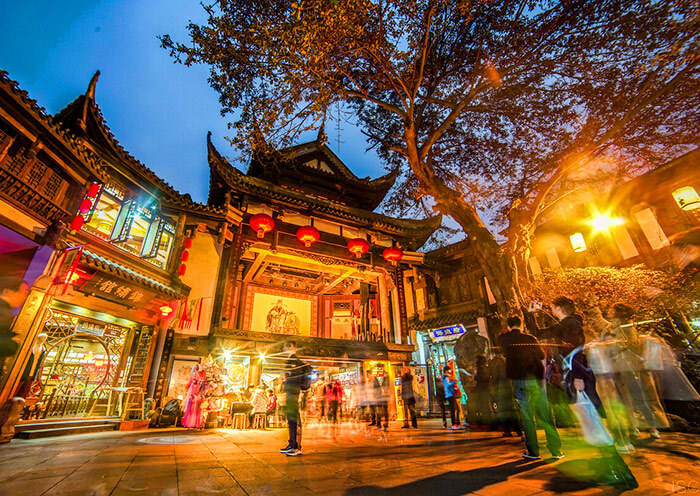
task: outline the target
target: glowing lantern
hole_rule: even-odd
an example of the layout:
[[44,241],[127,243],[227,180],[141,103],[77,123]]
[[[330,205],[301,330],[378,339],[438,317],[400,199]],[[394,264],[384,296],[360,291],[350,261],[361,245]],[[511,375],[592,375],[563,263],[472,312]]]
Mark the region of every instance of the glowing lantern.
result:
[[296,235],[297,239],[302,243],[308,248],[314,243],[318,241],[320,237],[319,231],[314,227],[310,225],[306,225],[308,226],[303,226],[298,229]]
[[95,360],[95,366],[98,367],[102,367],[104,365],[104,361],[102,360]]
[[181,277],[182,276],[186,273],[186,264],[182,263],[178,268],[178,273]]
[[366,239],[360,238],[356,238],[349,241],[347,245],[348,250],[352,253],[358,258],[361,258],[363,254],[365,254],[369,249],[369,244]]
[[76,272],[72,272],[69,277],[69,279],[68,283],[70,284],[74,284],[80,280],[80,275]]
[[693,210],[700,207],[700,197],[697,192],[693,187],[687,186],[675,190],[672,194],[676,202],[682,210],[686,211]]
[[85,360],[87,362],[94,360],[94,356],[93,353],[89,352],[83,355],[83,360]]
[[396,247],[389,247],[384,250],[382,254],[383,257],[386,261],[390,262],[394,265],[403,258],[403,252],[400,248]]
[[181,257],[180,257],[182,262],[186,262],[189,258],[189,251],[185,250],[184,250],[181,255]]
[[96,183],[93,183],[89,188],[87,194],[88,198],[93,198],[96,196],[100,189],[100,184]]
[[92,206],[92,202],[90,199],[86,198],[81,201],[80,205],[79,210],[81,213],[85,213],[89,211],[90,210]]
[[586,251],[587,247],[582,233],[575,233],[570,236],[570,241],[573,248],[573,251],[577,253],[581,252]]
[[167,305],[164,305],[159,308],[159,309],[163,317],[167,317],[169,314],[173,312],[173,308],[171,306]]
[[191,249],[192,245],[192,238],[189,238],[189,237],[185,239],[183,245],[185,249]]
[[263,238],[267,232],[273,231],[275,225],[274,221],[271,216],[264,213],[260,213],[252,216],[250,220],[250,224],[251,228],[257,232],[257,238]]
[[81,229],[84,224],[85,220],[82,216],[83,215],[75,215],[71,221],[70,225],[70,229],[73,230],[77,231]]

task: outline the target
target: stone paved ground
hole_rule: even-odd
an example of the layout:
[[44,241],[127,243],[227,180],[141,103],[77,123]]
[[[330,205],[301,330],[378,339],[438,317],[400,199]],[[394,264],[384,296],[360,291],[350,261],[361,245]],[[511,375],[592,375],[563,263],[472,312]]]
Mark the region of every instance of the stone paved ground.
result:
[[[519,439],[502,439],[496,432],[444,432],[437,421],[424,421],[418,430],[403,430],[394,422],[387,434],[371,431],[367,435],[364,425],[347,423],[335,428],[326,424],[305,426],[304,455],[293,459],[277,453],[286,441],[286,430],[250,431],[217,430],[194,432],[179,429],[100,433],[32,441],[13,440],[10,444],[0,445],[0,496],[69,495],[230,495],[287,494],[297,496],[320,494],[353,496],[394,494],[403,496],[417,494],[452,496],[464,494],[522,496],[560,493],[581,495],[620,494],[619,490],[580,481],[590,476],[589,461],[595,454],[575,440],[575,431],[563,432],[565,457],[562,461],[525,462],[519,458],[523,448]],[[624,457],[641,485],[626,495],[700,494],[700,437],[668,433],[659,441],[641,440],[636,454]]]

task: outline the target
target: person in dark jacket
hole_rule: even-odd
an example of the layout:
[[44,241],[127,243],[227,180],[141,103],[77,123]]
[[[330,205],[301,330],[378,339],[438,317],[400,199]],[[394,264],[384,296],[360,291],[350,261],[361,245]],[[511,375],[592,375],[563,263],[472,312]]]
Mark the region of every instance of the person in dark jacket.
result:
[[469,400],[472,405],[474,424],[493,427],[493,412],[491,404],[491,398],[492,394],[491,387],[491,380],[488,369],[488,363],[485,355],[481,354],[475,357],[475,371],[474,378],[476,385],[473,396],[471,394]]
[[442,415],[443,427],[445,429],[447,428],[446,415],[446,402],[444,386],[442,381],[440,377],[436,376],[434,377],[435,389],[435,394],[438,405],[441,410]]
[[506,362],[500,350],[495,350],[494,355],[488,366],[489,373],[494,394],[494,398],[496,406],[496,418],[497,424],[501,427],[504,437],[512,437],[514,431],[518,437],[522,437],[522,432],[518,415],[515,408],[513,388],[511,383],[506,374]]
[[512,381],[516,400],[520,409],[527,450],[522,457],[531,460],[540,460],[539,447],[535,422],[535,416],[540,425],[544,428],[547,442],[547,446],[553,457],[558,459],[563,457],[561,450],[561,441],[557,431],[553,424],[549,406],[544,390],[544,368],[543,361],[546,356],[536,337],[521,332],[522,320],[517,315],[507,319],[508,331],[499,337],[499,345],[506,358],[506,375]]
[[19,345],[13,338],[17,335],[12,329],[14,318],[12,310],[21,306],[24,302],[28,294],[28,284],[20,278],[16,277],[6,276],[0,278],[0,379],[4,374],[4,364],[6,358],[12,356],[17,352]]
[[302,454],[301,445],[301,421],[299,403],[299,398],[301,390],[302,378],[302,370],[305,364],[296,356],[296,342],[289,341],[285,343],[283,349],[288,356],[286,364],[285,378],[282,387],[285,394],[286,403],[285,410],[288,424],[289,438],[288,445],[279,451],[289,456],[297,456]]
[[409,428],[409,413],[412,427],[417,428],[416,400],[413,385],[413,376],[410,371],[409,367],[403,367],[401,379],[401,396],[404,407],[404,423],[403,428]]

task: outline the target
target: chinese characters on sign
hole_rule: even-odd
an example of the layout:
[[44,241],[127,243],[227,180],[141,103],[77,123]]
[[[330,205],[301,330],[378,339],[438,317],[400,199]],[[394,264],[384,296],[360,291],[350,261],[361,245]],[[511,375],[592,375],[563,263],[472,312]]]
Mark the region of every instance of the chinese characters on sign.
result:
[[439,342],[451,340],[467,332],[463,325],[459,324],[451,326],[440,328],[430,330],[430,336],[433,342]]
[[96,273],[81,289],[81,291],[94,294],[105,299],[119,303],[127,306],[138,307],[144,307],[156,295],[143,288],[120,279],[111,277],[101,273]]

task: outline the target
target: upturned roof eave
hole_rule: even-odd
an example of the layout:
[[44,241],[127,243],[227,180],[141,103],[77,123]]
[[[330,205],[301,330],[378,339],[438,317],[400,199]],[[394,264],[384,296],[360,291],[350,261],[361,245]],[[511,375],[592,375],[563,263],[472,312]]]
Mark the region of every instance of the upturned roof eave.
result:
[[248,176],[230,164],[218,151],[209,138],[208,143],[208,156],[211,175],[217,174],[230,188],[246,193],[263,196],[295,205],[302,208],[320,208],[327,213],[333,214],[339,217],[363,223],[370,222],[374,228],[394,229],[396,234],[415,239],[427,238],[440,226],[442,219],[441,215],[419,220],[394,218],[381,214],[369,211],[365,211],[284,188],[260,178]]

